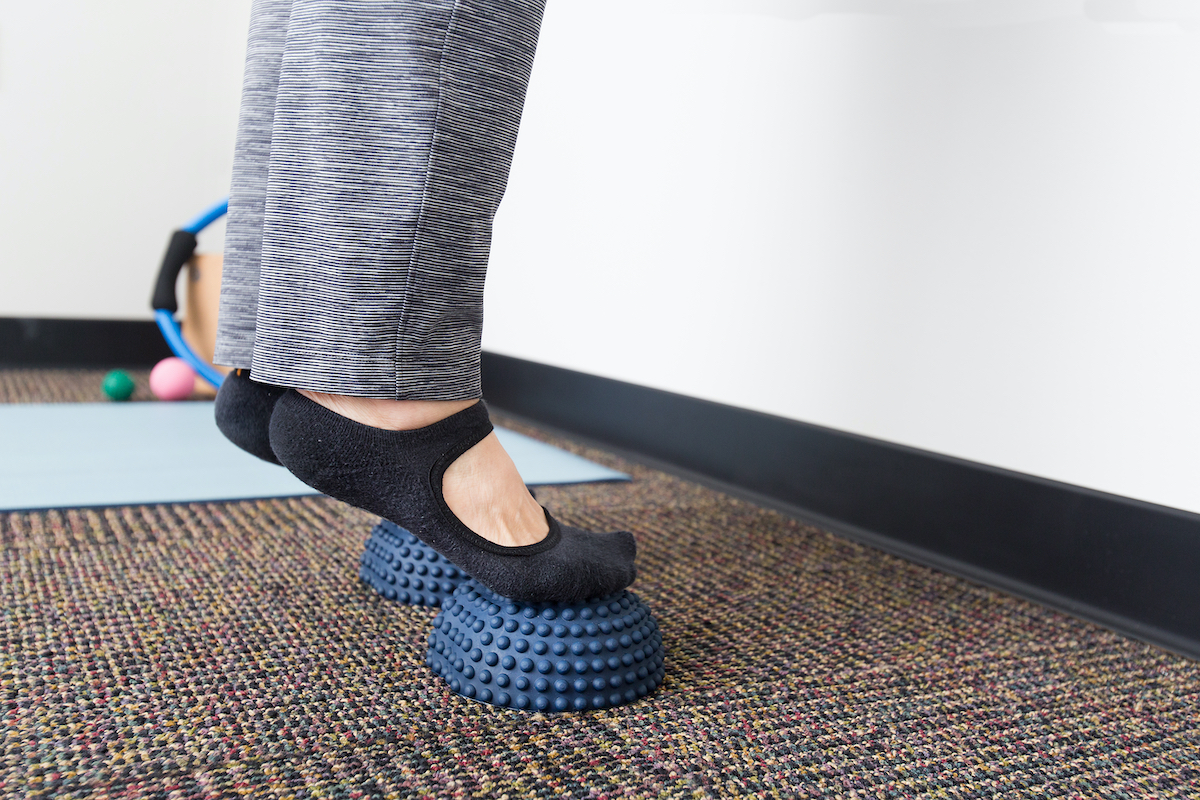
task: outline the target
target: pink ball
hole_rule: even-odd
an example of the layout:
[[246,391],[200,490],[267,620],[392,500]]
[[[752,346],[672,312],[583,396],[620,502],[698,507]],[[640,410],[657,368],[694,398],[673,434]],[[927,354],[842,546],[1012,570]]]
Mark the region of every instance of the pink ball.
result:
[[185,399],[192,394],[194,388],[196,373],[185,361],[176,357],[169,357],[161,361],[152,369],[149,380],[150,387],[153,394],[160,399],[170,401]]

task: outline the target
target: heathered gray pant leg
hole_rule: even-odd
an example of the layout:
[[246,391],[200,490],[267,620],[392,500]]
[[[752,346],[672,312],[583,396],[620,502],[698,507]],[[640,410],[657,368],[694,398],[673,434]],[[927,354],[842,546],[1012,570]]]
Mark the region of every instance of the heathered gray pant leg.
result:
[[279,74],[292,0],[255,0],[252,9],[234,159],[229,210],[227,218],[219,312],[219,328],[214,360],[219,364],[244,369],[251,368],[253,352],[261,254],[263,215],[271,150],[271,136]]
[[[292,0],[279,67],[267,167],[251,363],[252,377],[261,381],[339,394],[398,399],[466,399],[480,396],[479,365],[483,284],[494,216],[506,185],[545,0]],[[235,354],[239,331],[227,329],[222,319],[220,354]],[[222,309],[233,305],[241,267],[232,264],[234,275],[224,284]]]

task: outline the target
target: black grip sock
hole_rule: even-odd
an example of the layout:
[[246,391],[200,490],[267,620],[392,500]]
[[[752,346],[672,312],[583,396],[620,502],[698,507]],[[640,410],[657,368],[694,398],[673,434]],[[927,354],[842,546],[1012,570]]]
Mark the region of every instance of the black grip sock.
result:
[[215,416],[217,426],[226,437],[240,448],[264,460],[279,465],[279,461],[271,449],[269,439],[269,424],[276,402],[287,392],[287,388],[251,380],[246,370],[233,370],[225,378],[215,400]]
[[277,402],[270,423],[270,445],[278,459],[302,481],[324,493],[381,516],[405,528],[489,588],[503,596],[526,602],[575,602],[608,595],[627,587],[635,578],[636,543],[631,532],[595,533],[561,524],[546,511],[549,533],[543,541],[529,546],[509,547],[494,544],[468,529],[447,507],[442,491],[442,477],[451,463],[493,431],[483,401],[429,426],[411,431],[392,431],[368,426],[341,416],[292,390]]

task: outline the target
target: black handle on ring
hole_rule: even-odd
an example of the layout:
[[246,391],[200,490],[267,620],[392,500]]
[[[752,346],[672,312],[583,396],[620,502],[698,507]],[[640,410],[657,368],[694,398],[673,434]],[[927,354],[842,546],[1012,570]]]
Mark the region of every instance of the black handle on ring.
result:
[[173,233],[159,271],[151,303],[152,310],[167,310],[173,313],[178,310],[175,287],[179,273],[192,257],[198,244],[196,234],[183,230],[177,230]]

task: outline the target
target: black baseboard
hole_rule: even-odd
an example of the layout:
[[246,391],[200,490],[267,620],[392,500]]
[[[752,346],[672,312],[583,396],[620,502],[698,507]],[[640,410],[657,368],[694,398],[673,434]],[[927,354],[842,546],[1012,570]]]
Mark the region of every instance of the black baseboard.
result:
[[486,352],[482,363],[485,398],[499,408],[755,499],[865,542],[1063,610],[1189,657],[1200,658],[1200,515],[765,414]]
[[9,366],[46,367],[150,367],[172,354],[154,322],[149,320],[52,319],[42,318],[0,318],[0,364]]

